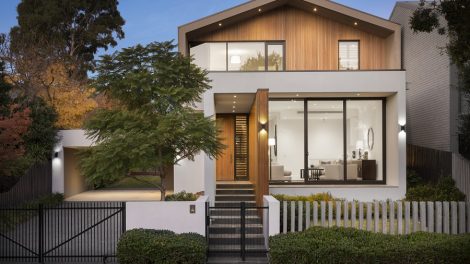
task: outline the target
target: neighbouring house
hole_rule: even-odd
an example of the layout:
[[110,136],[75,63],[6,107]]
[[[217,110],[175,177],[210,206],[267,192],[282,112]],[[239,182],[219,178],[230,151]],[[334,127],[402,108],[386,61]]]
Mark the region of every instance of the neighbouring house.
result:
[[[404,198],[406,188],[406,76],[402,67],[401,40],[401,25],[327,0],[255,0],[178,27],[178,46],[181,53],[194,58],[194,63],[207,70],[212,88],[204,94],[202,103],[196,105],[206,116],[214,118],[220,129],[221,140],[227,147],[217,160],[209,159],[203,152],[192,161],[186,160],[175,166],[172,179],[174,191],[205,192],[213,202],[217,186],[250,182],[258,204],[262,203],[263,195],[270,193],[301,194],[329,192],[334,196],[366,201]],[[69,194],[82,192],[84,184],[74,165],[74,149],[91,145],[80,130],[62,132],[62,144],[58,147],[54,165],[54,190]]]
[[[406,72],[406,84],[407,142],[414,153],[408,153],[409,166],[418,171],[425,177],[435,178],[452,174],[459,188],[468,195],[470,195],[470,163],[459,155],[459,141],[458,137],[459,115],[467,111],[466,100],[458,86],[458,71],[444,50],[448,42],[447,35],[441,35],[435,30],[429,33],[414,33],[410,26],[409,22],[413,13],[419,6],[419,1],[397,2],[390,16],[390,20],[402,25],[402,67]],[[441,22],[445,24],[445,19],[441,17]],[[435,159],[436,155],[440,155],[441,159]]]

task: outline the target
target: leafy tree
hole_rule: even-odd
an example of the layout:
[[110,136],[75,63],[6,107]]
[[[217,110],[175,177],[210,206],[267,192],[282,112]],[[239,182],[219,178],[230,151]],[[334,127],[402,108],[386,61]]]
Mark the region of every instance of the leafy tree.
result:
[[163,179],[167,176],[167,168],[176,164],[183,159],[193,159],[201,150],[211,157],[218,156],[223,146],[219,143],[215,122],[192,108],[191,104],[200,100],[203,92],[210,88],[205,72],[191,63],[191,59],[174,51],[176,47],[172,42],[154,43],[144,46],[138,45],[110,55],[103,56],[97,67],[98,74],[95,85],[98,92],[104,93],[112,99],[119,101],[119,106],[112,109],[99,109],[85,123],[86,134],[95,141],[96,145],[82,152],[80,166],[82,171],[90,183],[98,187],[117,181],[125,177],[134,177],[138,175],[159,175],[162,179],[161,184],[156,187],[161,191],[163,200],[166,192]]
[[47,104],[41,97],[36,97],[30,100],[20,99],[18,100],[22,102],[23,107],[27,107],[32,110],[30,116],[32,120],[31,124],[27,132],[23,137],[23,138],[26,143],[26,153],[24,158],[28,160],[31,166],[32,165],[37,162],[41,162],[50,159],[54,147],[58,141],[57,133],[58,131],[55,125],[57,121],[57,114],[53,108],[47,105]]
[[[47,48],[53,47],[53,52],[48,51],[43,54],[46,56],[55,56],[67,58],[72,65],[78,67],[80,74],[86,74],[86,70],[91,69],[94,56],[98,49],[102,48],[106,49],[117,44],[115,38],[123,39],[124,35],[122,28],[125,22],[117,8],[118,4],[118,0],[102,0],[98,1],[88,0],[69,0],[65,1],[59,0],[22,0],[17,8],[18,14],[18,26],[13,27],[10,32],[12,38],[13,50],[18,51],[23,47],[23,43],[27,43],[39,50]],[[43,36],[47,36],[47,41],[48,45],[43,45],[45,40]]]
[[82,125],[85,118],[88,113],[97,107],[97,102],[92,97],[94,94],[94,89],[89,87],[86,81],[78,81],[70,78],[67,73],[65,67],[61,64],[54,64],[49,67],[42,77],[44,83],[49,84],[39,91],[39,96],[44,99],[47,103],[55,109],[58,114],[58,119],[56,124],[56,127],[68,129],[73,128],[81,128]]
[[[431,32],[436,29],[439,34],[447,35],[448,39],[448,43],[446,47],[446,51],[452,61],[458,68],[460,80],[460,89],[468,96],[467,104],[470,108],[470,0],[440,0],[428,1],[420,0],[419,6],[414,12],[410,20],[411,28],[416,32]],[[461,115],[460,132],[462,136],[460,144],[461,152],[470,160],[470,114]],[[445,24],[439,19],[444,18]]]
[[19,105],[13,102],[10,98],[9,94],[11,87],[5,80],[2,65],[0,65],[0,148],[0,193],[7,190],[16,182],[17,174],[22,172],[27,165],[26,162],[21,162],[17,161],[25,154],[25,146],[26,144],[23,138],[31,123],[30,112],[31,112],[29,108],[25,108],[21,109]]

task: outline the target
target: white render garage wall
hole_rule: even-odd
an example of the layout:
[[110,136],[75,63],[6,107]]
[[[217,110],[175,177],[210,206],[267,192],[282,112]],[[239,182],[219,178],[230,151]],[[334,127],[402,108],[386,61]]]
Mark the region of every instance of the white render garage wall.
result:
[[59,152],[58,153],[58,158],[54,157],[54,153],[53,152],[52,159],[52,192],[63,193],[65,189],[64,182],[64,148],[88,147],[92,145],[92,141],[86,138],[83,130],[77,129],[75,130],[60,130],[58,134],[59,138],[59,142],[57,144],[54,148],[54,152]]
[[[353,186],[338,185],[275,187],[271,186],[270,191],[274,193],[307,194],[319,192],[330,192],[334,195],[348,199],[359,199],[366,201],[377,199],[399,199],[404,197],[406,189],[406,134],[399,132],[399,124],[406,124],[406,77],[404,71],[350,71],[344,72],[333,71],[329,72],[215,72],[209,73],[212,89],[206,92],[203,98],[204,102],[203,106],[205,116],[215,116],[214,93],[254,93],[259,89],[269,89],[269,93],[386,93],[390,94],[387,98],[387,134],[386,147],[387,185],[361,185]],[[206,157],[204,164],[205,191],[212,202],[215,192],[215,161]]]

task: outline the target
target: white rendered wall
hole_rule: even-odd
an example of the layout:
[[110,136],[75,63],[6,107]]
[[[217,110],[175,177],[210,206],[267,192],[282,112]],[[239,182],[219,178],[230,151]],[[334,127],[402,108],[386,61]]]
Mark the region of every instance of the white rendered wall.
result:
[[[207,196],[201,196],[195,201],[168,201],[126,202],[126,230],[139,228],[156,229],[164,229],[173,231],[176,233],[184,233],[191,232],[205,235],[205,214],[205,204],[207,200]],[[190,206],[195,205],[195,212],[190,214]]]
[[264,196],[263,197],[263,206],[269,208],[268,210],[264,210],[265,216],[263,219],[263,226],[265,238],[269,236],[273,236],[279,234],[280,232],[280,202],[272,196],[270,195],[266,195]]
[[181,161],[176,165],[174,167],[174,192],[179,192],[184,191],[194,193],[204,191],[204,154],[200,154],[195,157],[194,162],[186,159]]
[[57,144],[54,148],[54,152],[57,152],[58,152],[58,157],[54,157],[54,153],[52,157],[52,192],[64,193],[64,148],[71,147],[75,148],[78,147],[88,147],[92,145],[92,141],[88,139],[84,133],[84,130],[76,129],[78,130],[60,130],[58,134],[59,138],[59,142]]
[[[274,193],[309,194],[319,192],[330,192],[336,196],[351,199],[358,199],[366,201],[376,199],[399,199],[404,197],[406,188],[406,134],[399,132],[399,123],[406,123],[406,98],[405,94],[406,80],[405,71],[350,71],[340,72],[336,71],[326,72],[211,72],[208,76],[211,80],[212,89],[206,92],[203,97],[204,102],[203,106],[205,116],[215,116],[214,93],[254,93],[260,88],[269,89],[269,94],[280,93],[375,93],[387,94],[386,134],[386,168],[387,185],[364,185],[354,186],[350,185],[310,186],[271,186],[270,191]],[[215,190],[215,161],[210,159],[206,156],[204,162],[204,187],[206,193],[212,201]]]

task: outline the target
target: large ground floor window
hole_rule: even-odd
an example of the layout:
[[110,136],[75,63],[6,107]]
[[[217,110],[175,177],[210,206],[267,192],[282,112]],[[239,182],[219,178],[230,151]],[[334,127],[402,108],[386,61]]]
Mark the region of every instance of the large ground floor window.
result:
[[369,183],[385,183],[385,98],[310,98],[306,99],[271,99],[269,103],[269,113],[270,177],[271,183],[310,183],[314,184],[337,183],[348,183],[352,184]]

